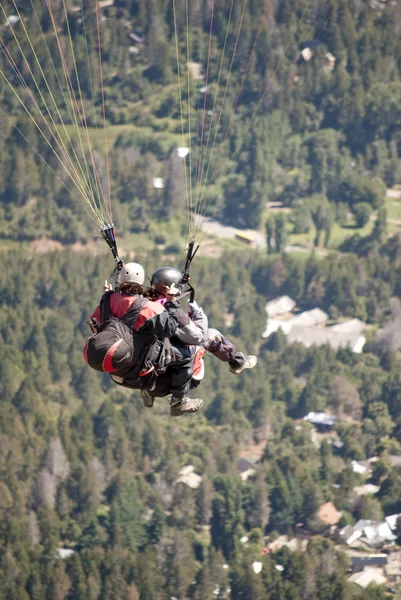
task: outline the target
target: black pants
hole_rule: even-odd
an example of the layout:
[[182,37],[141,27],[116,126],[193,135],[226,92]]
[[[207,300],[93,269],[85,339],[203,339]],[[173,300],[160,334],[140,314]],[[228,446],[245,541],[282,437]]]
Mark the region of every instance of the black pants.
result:
[[158,376],[155,387],[150,392],[153,397],[160,397],[172,394],[174,398],[182,398],[187,394],[190,388],[193,371],[193,366],[192,357],[189,351],[183,346],[175,343],[171,345],[171,355],[166,366],[166,371]]

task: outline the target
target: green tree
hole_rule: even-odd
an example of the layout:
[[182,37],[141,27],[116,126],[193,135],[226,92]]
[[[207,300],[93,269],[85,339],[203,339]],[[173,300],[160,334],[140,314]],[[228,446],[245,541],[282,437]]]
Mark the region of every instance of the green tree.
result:
[[358,228],[363,228],[369,221],[370,217],[372,213],[372,209],[370,205],[366,202],[361,202],[354,205],[353,210],[355,217],[356,224]]

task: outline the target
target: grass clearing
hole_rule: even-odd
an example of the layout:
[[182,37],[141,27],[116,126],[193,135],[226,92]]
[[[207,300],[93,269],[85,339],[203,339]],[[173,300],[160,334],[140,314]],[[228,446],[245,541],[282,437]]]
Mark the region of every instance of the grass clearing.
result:
[[401,222],[401,198],[395,198],[387,197],[385,202],[385,206],[387,211],[387,218],[390,220],[396,220]]
[[[175,144],[178,146],[182,146],[182,135],[178,133],[173,133],[166,131],[155,132],[149,127],[141,127],[131,124],[124,124],[120,125],[107,125],[107,143],[109,150],[113,147],[116,140],[121,133],[129,133],[133,135],[138,135],[139,140],[147,136],[152,137],[153,142],[159,140],[168,144]],[[105,147],[105,135],[103,126],[99,125],[99,127],[88,127],[88,133],[92,147],[96,148]],[[71,124],[65,126],[65,130],[71,139],[77,138],[77,129],[75,125]],[[63,127],[59,126],[59,132],[66,140],[66,135]],[[81,128],[81,135],[83,142],[85,139],[85,135]]]

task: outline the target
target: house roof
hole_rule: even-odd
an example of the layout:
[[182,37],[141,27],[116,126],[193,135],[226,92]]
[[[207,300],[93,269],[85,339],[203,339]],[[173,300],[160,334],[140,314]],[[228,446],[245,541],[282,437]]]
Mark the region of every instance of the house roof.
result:
[[185,465],[179,472],[179,477],[175,480],[174,484],[182,483],[193,489],[197,489],[201,483],[202,477],[194,472],[194,465]]
[[389,525],[390,529],[394,531],[396,529],[397,521],[398,518],[401,517],[401,513],[396,514],[390,515],[385,517],[385,522]]
[[309,327],[316,326],[324,323],[328,320],[328,316],[325,312],[318,308],[313,309],[308,311],[305,311],[300,314],[295,316],[294,321],[295,321],[295,325],[299,325]]
[[289,312],[295,308],[296,302],[288,296],[281,296],[266,303],[265,308],[269,318]]
[[153,178],[153,187],[157,189],[163,189],[164,187],[164,179],[160,177],[157,177]]
[[369,520],[365,520],[361,519],[354,525],[354,529],[362,532],[363,536],[362,541],[371,546],[381,545],[387,542],[393,542],[396,540],[396,536],[392,532],[389,526],[389,524],[384,521],[380,522]]
[[251,459],[243,458],[239,458],[237,461],[237,468],[240,472],[244,472],[254,467],[255,461]]
[[353,527],[351,525],[347,525],[347,526],[342,529],[341,528],[340,535],[344,542],[348,545],[350,545],[359,538],[361,537],[362,533],[362,531],[357,530]]
[[372,583],[379,585],[386,583],[386,579],[383,569],[371,567],[359,573],[355,573],[348,578],[348,581],[353,582],[363,588],[367,587]]
[[321,424],[321,425],[334,426],[336,422],[336,417],[322,412],[315,412],[311,411],[302,419],[316,425]]
[[366,472],[367,468],[367,467],[359,463],[355,460],[352,460],[351,463],[353,472],[356,473],[362,474]]
[[325,504],[321,505],[317,513],[318,518],[327,525],[336,525],[339,521],[341,517],[341,514],[336,508],[332,502],[326,502]]
[[364,329],[366,328],[366,324],[360,320],[355,318],[355,319],[348,320],[337,324],[330,327],[330,330],[338,333],[357,334],[361,334]]
[[371,494],[376,494],[379,490],[380,488],[381,487],[373,484],[364,484],[366,485],[356,486],[353,488],[353,492],[358,496],[361,496]]
[[357,555],[351,555],[350,557],[352,564],[354,567],[382,565],[386,565],[388,561],[388,554],[365,554],[363,555],[359,554]]
[[356,334],[350,334],[334,332],[333,333],[332,328],[320,328],[308,327],[301,325],[294,325],[288,333],[288,340],[290,343],[297,342],[302,343],[304,346],[309,347],[313,345],[321,345],[328,344],[334,349],[344,348],[349,346],[353,352],[361,352],[366,340],[363,336]]
[[63,559],[66,559],[73,555],[75,551],[73,549],[63,548],[59,548],[58,553],[59,557]]

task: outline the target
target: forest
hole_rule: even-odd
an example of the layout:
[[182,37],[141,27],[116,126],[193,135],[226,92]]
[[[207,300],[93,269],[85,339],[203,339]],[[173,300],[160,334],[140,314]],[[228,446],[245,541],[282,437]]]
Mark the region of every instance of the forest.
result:
[[[109,165],[114,225],[127,255],[144,265],[147,276],[164,263],[181,269],[188,214],[188,177],[201,198],[200,209],[227,224],[259,230],[266,236],[266,249],[212,242],[221,249],[217,257],[200,249],[191,268],[191,281],[211,326],[220,329],[244,352],[258,354],[257,368],[237,376],[214,357],[206,356],[206,375],[198,391],[204,402],[203,412],[171,420],[167,399],[158,399],[152,409],[144,407],[138,393],[115,386],[109,377],[89,369],[82,356],[90,316],[114,267],[111,256],[92,239],[99,230],[74,197],[51,147],[15,96],[15,89],[31,108],[34,104],[18,73],[34,88],[34,77],[42,90],[41,111],[52,99],[46,81],[57,87],[56,75],[63,69],[46,2],[13,0],[1,3],[0,166],[0,306],[0,600],[14,600],[397,600],[401,595],[398,581],[361,587],[349,579],[354,567],[338,532],[362,519],[377,522],[401,512],[401,236],[388,219],[386,189],[400,186],[401,8],[398,2],[267,0],[231,1],[118,0],[101,3],[101,25],[104,89],[110,146]],[[106,155],[98,122],[102,115],[102,93],[96,49],[97,22],[91,1],[80,5],[51,1],[62,45],[72,39],[79,76],[71,85],[81,89],[100,177],[106,179]],[[294,299],[300,311],[318,307],[327,312],[332,323],[356,317],[367,324],[364,352],[290,343],[280,330],[265,340],[266,301],[285,295]],[[315,248],[328,246],[333,225],[346,223],[351,233],[334,252],[287,252],[289,235],[313,231]],[[55,129],[66,123],[69,145],[80,158],[79,140],[60,87]],[[336,426],[324,434],[303,418],[312,411],[333,415]],[[319,517],[320,507],[331,502],[340,515],[335,532]],[[189,78],[188,39],[193,63],[201,65],[201,79]],[[396,521],[394,546],[374,551],[395,552],[401,543],[401,520]],[[300,540],[296,549],[273,546],[284,536]],[[368,482],[377,492],[359,496],[354,490]],[[189,147],[192,163],[176,154],[179,146]],[[355,470],[354,464],[371,464],[368,476]],[[290,212],[276,213],[265,207],[274,202]],[[251,457],[247,479],[238,466]],[[177,85],[177,69],[192,94]],[[19,14],[20,19],[5,27],[6,16]],[[210,89],[206,104],[198,86]],[[17,62],[11,70],[7,46]],[[164,180],[164,187],[154,187],[154,177]],[[217,113],[222,129],[213,129]]]

